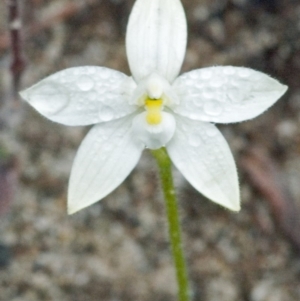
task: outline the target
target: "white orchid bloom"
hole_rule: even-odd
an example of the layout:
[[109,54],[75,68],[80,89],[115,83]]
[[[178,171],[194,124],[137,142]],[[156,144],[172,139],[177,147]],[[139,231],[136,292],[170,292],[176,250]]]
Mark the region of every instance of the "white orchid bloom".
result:
[[174,164],[189,182],[200,192],[211,200],[232,210],[240,210],[239,188],[236,168],[232,154],[225,140],[217,128],[209,122],[226,123],[243,121],[256,117],[276,102],[288,88],[263,73],[246,68],[229,66],[198,69],[178,76],[185,54],[187,37],[186,18],[180,0],[137,0],[131,13],[127,30],[126,43],[128,60],[133,77],[129,77],[122,73],[107,68],[90,66],[71,68],[61,71],[50,76],[22,92],[21,96],[39,112],[50,120],[67,125],[78,126],[96,124],[90,131],[82,143],[75,159],[70,178],[68,198],[69,213],[73,213],[102,199],[122,183],[136,165],[144,148],[157,149],[165,146]]

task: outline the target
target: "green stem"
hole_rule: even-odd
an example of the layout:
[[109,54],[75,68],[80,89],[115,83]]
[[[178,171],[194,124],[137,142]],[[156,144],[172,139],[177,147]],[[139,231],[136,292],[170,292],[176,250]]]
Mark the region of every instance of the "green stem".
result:
[[178,301],[189,301],[190,299],[188,279],[186,265],[183,251],[182,247],[181,234],[181,230],[178,210],[173,181],[172,174],[172,164],[170,159],[165,149],[162,148],[157,150],[152,150],[152,153],[157,162],[159,169],[162,186],[163,191],[166,205],[169,229],[169,236],[171,244],[174,263],[175,265],[177,279],[178,285]]

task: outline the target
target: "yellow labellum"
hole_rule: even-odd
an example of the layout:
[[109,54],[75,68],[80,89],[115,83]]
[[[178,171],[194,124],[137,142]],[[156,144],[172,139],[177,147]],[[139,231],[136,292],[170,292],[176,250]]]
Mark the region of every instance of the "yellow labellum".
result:
[[150,125],[156,125],[162,122],[162,116],[161,112],[162,108],[162,103],[163,103],[162,99],[151,99],[147,98],[145,102],[145,106],[147,111],[146,120]]

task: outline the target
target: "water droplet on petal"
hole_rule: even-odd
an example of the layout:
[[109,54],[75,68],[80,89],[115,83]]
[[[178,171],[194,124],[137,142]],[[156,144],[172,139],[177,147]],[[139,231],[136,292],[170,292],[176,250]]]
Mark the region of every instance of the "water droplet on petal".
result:
[[238,75],[241,77],[245,78],[249,77],[251,73],[248,69],[244,68],[240,68],[238,72]]
[[88,67],[87,72],[90,74],[95,74],[97,70],[97,68],[95,67]]
[[112,120],[114,116],[114,112],[113,111],[110,107],[106,106],[107,107],[103,107],[99,113],[99,116],[102,121],[108,121]]
[[201,144],[201,140],[199,136],[198,135],[194,133],[195,134],[191,133],[193,134],[190,134],[188,138],[188,142],[191,146],[196,147],[197,147]]
[[89,92],[85,94],[85,98],[90,101],[95,101],[97,99],[98,95],[95,91],[89,91]]
[[201,78],[206,80],[211,78],[212,74],[212,71],[210,70],[202,70],[201,74],[200,72]]
[[240,80],[238,80],[234,78],[232,78],[229,82],[230,85],[234,87],[240,87],[241,85]]
[[198,79],[198,72],[192,71],[194,72],[189,72],[189,77],[192,79]]
[[202,93],[202,97],[206,98],[207,99],[212,99],[214,96],[213,92],[212,92],[208,90],[207,90]]
[[80,111],[80,110],[84,109],[82,108],[84,107],[82,102],[78,102],[76,105],[76,110]]
[[195,120],[197,120],[199,117],[199,113],[197,112],[191,112],[189,115],[190,119]]
[[184,160],[178,160],[177,158],[176,165],[179,167],[185,166],[183,165],[185,164]]
[[94,82],[91,77],[90,77],[86,75],[82,75],[77,81],[77,86],[78,86],[80,90],[84,91],[88,91],[92,89],[94,86]]
[[243,101],[245,98],[244,90],[243,92],[237,90],[235,91],[229,92],[228,95],[229,99],[230,99],[232,104],[236,104]]
[[111,149],[111,144],[107,143],[104,143],[101,148],[101,151],[107,154]]
[[219,88],[220,87],[224,84],[224,80],[220,77],[214,77],[209,83],[211,87],[215,88]]
[[81,72],[80,68],[72,68],[71,70],[70,68],[70,72],[71,72],[75,75],[77,75],[81,73]]
[[227,66],[229,67],[226,67],[222,68],[223,73],[227,75],[233,75],[235,72],[235,68],[233,67]]
[[184,124],[182,124],[181,127],[183,131],[188,132],[190,129],[188,125]]
[[215,136],[218,134],[218,130],[214,127],[209,127],[206,131],[206,135],[210,137],[214,137]]
[[207,122],[211,121],[209,117],[205,114],[204,113],[200,115],[199,118],[201,121]]
[[197,98],[193,98],[192,100],[195,106],[198,107],[202,107],[203,104],[199,98],[200,97],[195,97]]
[[222,113],[223,109],[222,105],[217,101],[210,101],[205,103],[203,108],[205,113],[212,116],[218,116]]

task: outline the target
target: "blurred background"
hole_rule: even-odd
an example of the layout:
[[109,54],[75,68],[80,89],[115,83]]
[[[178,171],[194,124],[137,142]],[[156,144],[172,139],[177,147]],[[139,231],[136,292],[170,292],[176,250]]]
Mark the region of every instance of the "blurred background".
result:
[[[167,235],[164,206],[154,162],[147,151],[128,179],[104,200],[72,216],[68,216],[66,210],[66,194],[69,174],[76,151],[88,128],[68,127],[52,123],[37,114],[32,108],[18,100],[16,91],[31,85],[49,74],[68,67],[88,65],[105,66],[129,73],[124,44],[127,20],[132,6],[133,0],[27,0],[19,1],[23,25],[17,22],[11,24],[15,0],[0,2],[0,229],[0,301],[84,301],[88,300],[117,301],[176,301],[176,284]],[[262,116],[247,122],[219,127],[229,143],[237,163],[241,186],[242,210],[238,213],[232,213],[207,200],[198,193],[174,170],[181,214],[185,250],[194,297],[198,301],[300,301],[300,0],[184,0],[189,30],[188,48],[182,71],[214,65],[229,65],[250,67],[269,74],[289,86],[287,94]],[[22,38],[22,48],[18,43],[20,33]]]

